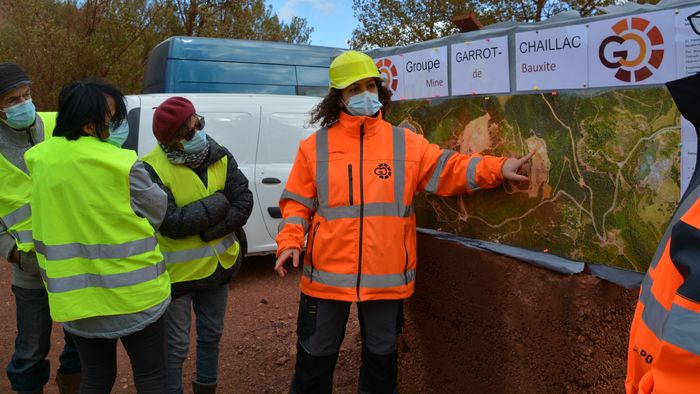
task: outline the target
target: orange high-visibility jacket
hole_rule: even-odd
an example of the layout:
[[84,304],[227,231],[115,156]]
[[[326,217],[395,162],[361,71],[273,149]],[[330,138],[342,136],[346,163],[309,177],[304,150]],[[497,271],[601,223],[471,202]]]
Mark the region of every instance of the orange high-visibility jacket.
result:
[[688,196],[678,210],[664,237],[663,248],[659,259],[653,262],[643,282],[630,334],[626,393],[666,393],[679,394],[700,392],[700,200],[700,186]]
[[420,135],[403,128],[397,128],[378,117],[351,116],[341,111],[339,122],[326,129],[321,129],[301,143],[291,172],[280,201],[283,218],[277,238],[278,255],[287,248],[302,249],[305,233],[308,237],[300,291],[312,297],[345,301],[360,301],[407,298],[413,293],[416,268],[416,223],[413,202],[415,192],[424,190],[444,196],[464,193],[497,186],[503,181],[502,168],[505,158],[491,156],[467,155],[439,148]]
[[[631,327],[628,354],[628,369],[625,385],[627,394],[639,393],[669,394],[700,393],[700,176],[697,169],[659,245],[640,290],[640,295]],[[681,113],[698,128],[700,124],[700,74],[668,83],[668,87]]]

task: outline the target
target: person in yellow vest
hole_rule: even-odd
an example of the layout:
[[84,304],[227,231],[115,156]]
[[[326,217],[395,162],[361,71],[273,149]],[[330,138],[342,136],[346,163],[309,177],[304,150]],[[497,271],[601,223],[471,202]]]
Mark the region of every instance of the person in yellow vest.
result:
[[70,83],[63,88],[59,95],[56,125],[52,138],[28,150],[24,157],[32,179],[31,207],[33,214],[32,233],[40,271],[47,290],[51,316],[72,334],[83,365],[80,393],[110,393],[116,377],[116,344],[120,339],[131,360],[136,392],[164,393],[166,380],[165,367],[166,351],[164,314],[170,302],[170,281],[155,233],[165,214],[167,196],[157,185],[153,184],[135,152],[120,148],[128,135],[125,100],[120,91],[105,82],[91,80]]
[[166,314],[168,345],[168,393],[183,393],[182,366],[188,352],[192,309],[196,317],[197,348],[196,353],[196,378],[191,382],[195,394],[216,392],[220,337],[223,332],[229,282],[240,268],[242,253],[236,234],[246,222],[253,208],[253,197],[246,177],[239,169],[231,153],[204,132],[205,119],[197,114],[192,103],[184,97],[171,97],[156,107],[153,118],[153,132],[159,144],[143,158],[145,166],[151,177],[168,195],[168,209],[158,236],[171,279],[173,300]]
[[[31,96],[31,82],[22,67],[14,63],[0,63],[0,256],[12,264],[12,290],[15,299],[17,332],[14,352],[6,370],[12,389],[21,393],[41,392],[50,375],[50,363],[46,358],[49,351],[52,325],[47,296],[39,271],[31,235],[31,210],[29,204],[31,192],[31,182],[23,155],[28,149],[44,140],[53,127],[51,114],[46,114],[48,122],[37,115]],[[65,344],[56,378],[60,393],[77,393],[81,367],[78,353],[69,334],[64,332]]]
[[413,201],[415,192],[427,191],[444,197],[496,187],[506,180],[527,181],[527,177],[519,173],[535,152],[518,159],[475,154],[461,154],[429,143],[423,136],[400,127],[394,127],[384,119],[391,103],[391,93],[382,83],[382,77],[371,57],[358,51],[347,51],[335,58],[329,68],[330,89],[328,94],[311,113],[311,123],[319,123],[322,128],[301,143],[280,202],[283,218],[276,240],[278,247],[275,269],[280,276],[287,274],[283,263],[292,258],[294,268],[299,265],[300,252],[308,233],[301,283],[301,292],[297,328],[297,356],[291,391],[295,393],[331,393],[334,371],[352,303],[357,303],[362,339],[362,357],[358,393],[395,393],[397,389],[398,351],[397,342],[403,319],[403,300],[412,295],[416,276],[416,219]]
[[56,112],[37,112],[37,116],[42,120],[44,127],[44,135],[45,139],[50,138],[52,134],[55,127],[55,123],[57,114]]

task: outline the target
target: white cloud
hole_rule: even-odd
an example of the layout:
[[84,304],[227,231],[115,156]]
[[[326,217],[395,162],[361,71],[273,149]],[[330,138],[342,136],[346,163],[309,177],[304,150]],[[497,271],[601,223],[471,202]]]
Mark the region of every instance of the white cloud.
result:
[[335,14],[338,10],[338,9],[334,1],[324,0],[287,0],[277,13],[277,15],[282,19],[288,21],[294,16],[299,16],[304,17],[307,15],[299,15],[300,13],[299,8],[304,7],[308,7],[315,12],[318,12],[325,15]]

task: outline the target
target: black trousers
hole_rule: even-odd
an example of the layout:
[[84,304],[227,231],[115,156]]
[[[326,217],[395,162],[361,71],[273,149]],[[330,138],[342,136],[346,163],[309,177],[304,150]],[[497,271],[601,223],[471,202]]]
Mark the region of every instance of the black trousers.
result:
[[[332,381],[340,347],[344,338],[351,302],[346,302],[314,298],[301,293],[297,326],[297,355],[291,392],[298,394],[332,393]],[[398,300],[361,301],[357,303],[362,339],[362,360],[358,385],[358,392],[363,393],[391,394],[397,392],[397,377],[398,359],[397,344],[403,321],[403,300]]]
[[121,341],[130,359],[137,392],[152,394],[166,392],[166,349],[165,320],[162,316],[156,322],[137,332],[124,337],[111,339],[93,338],[87,338],[73,335],[73,339],[77,348],[82,364],[82,370],[80,390],[80,394],[106,394],[110,393],[115,382],[117,369],[117,356],[116,352],[117,340]]

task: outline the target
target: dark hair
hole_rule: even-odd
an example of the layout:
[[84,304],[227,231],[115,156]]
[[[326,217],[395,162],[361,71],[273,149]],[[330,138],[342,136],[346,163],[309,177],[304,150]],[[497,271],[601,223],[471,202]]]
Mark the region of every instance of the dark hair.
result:
[[[339,120],[339,115],[343,108],[341,107],[342,101],[342,91],[331,87],[330,91],[319,104],[315,106],[311,113],[310,123],[315,124],[320,121],[320,127],[327,127],[332,125]],[[382,82],[379,78],[375,78],[378,90],[378,97],[383,106],[382,109],[382,118],[385,119],[391,108],[391,100],[392,92],[387,88],[383,86]]]
[[[98,138],[105,140],[109,133],[109,123],[118,126],[126,120],[127,112],[123,94],[115,87],[105,82],[97,80],[86,80],[72,82],[64,86],[58,97],[58,112],[56,120],[56,124],[53,135],[65,137],[70,140],[75,140],[87,134],[82,130],[85,125],[92,125]],[[108,124],[104,123],[109,110],[107,97],[111,97],[115,104],[115,110]]]

